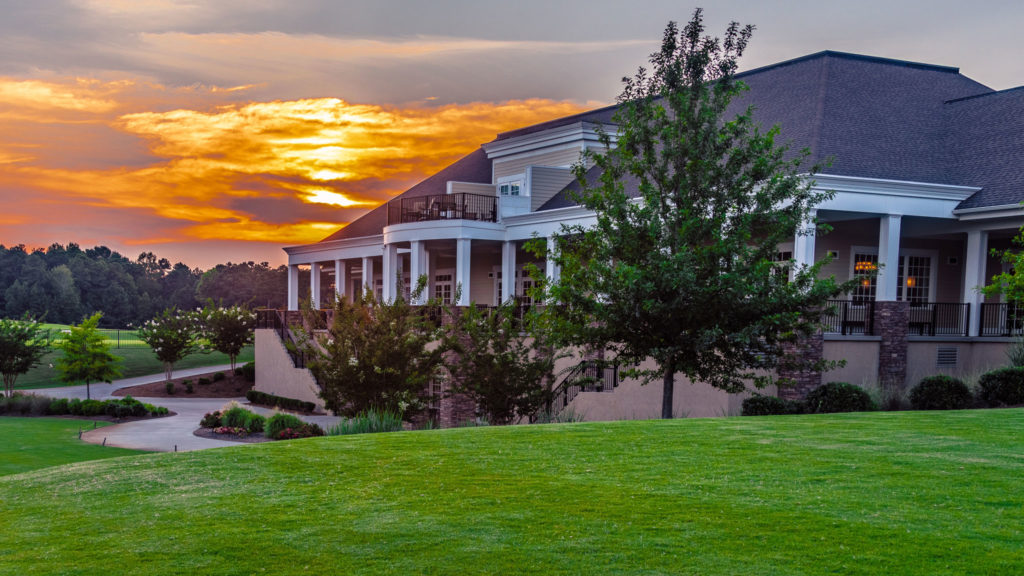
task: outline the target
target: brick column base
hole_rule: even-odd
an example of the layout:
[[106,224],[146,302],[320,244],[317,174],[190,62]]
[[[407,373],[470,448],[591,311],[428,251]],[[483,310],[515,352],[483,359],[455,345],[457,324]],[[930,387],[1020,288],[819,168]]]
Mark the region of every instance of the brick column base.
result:
[[778,370],[778,377],[787,379],[791,381],[790,386],[780,387],[778,391],[778,397],[790,400],[803,400],[809,392],[822,384],[822,372],[812,367],[823,359],[823,334],[819,332],[811,336],[801,339],[794,343],[784,345],[785,354],[794,358],[801,364],[809,365],[807,367]]
[[905,301],[876,301],[875,306],[875,317],[874,326],[876,335],[882,337],[879,348],[878,369],[879,388],[888,389],[894,388],[902,389],[905,384],[907,373],[907,360],[909,317],[909,303]]

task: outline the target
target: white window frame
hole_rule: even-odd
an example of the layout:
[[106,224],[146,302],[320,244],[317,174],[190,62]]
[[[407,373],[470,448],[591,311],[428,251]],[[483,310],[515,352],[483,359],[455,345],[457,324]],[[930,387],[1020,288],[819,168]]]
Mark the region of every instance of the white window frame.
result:
[[[899,266],[902,262],[905,272],[908,268],[907,258],[912,256],[917,257],[929,257],[931,261],[929,273],[929,282],[928,303],[936,302],[938,262],[939,250],[932,250],[908,248],[901,248],[899,252],[900,262],[894,265],[886,264],[886,274],[891,270],[893,274],[898,274]],[[848,268],[848,279],[854,279],[855,254],[879,255],[878,247],[856,246],[850,246],[850,262]],[[906,299],[906,291],[902,290],[901,301]]]
[[[528,191],[525,185],[526,179],[525,174],[516,174],[518,175],[505,176],[498,179],[496,183],[496,195],[503,197],[520,197],[529,196]],[[518,194],[511,194],[511,186],[518,185]],[[505,187],[509,187],[509,191],[502,192]]]

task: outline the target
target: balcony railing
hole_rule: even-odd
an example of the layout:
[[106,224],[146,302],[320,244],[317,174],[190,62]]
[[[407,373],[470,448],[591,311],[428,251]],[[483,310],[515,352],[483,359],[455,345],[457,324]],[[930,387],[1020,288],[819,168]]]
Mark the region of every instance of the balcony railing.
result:
[[492,196],[468,193],[446,194],[421,196],[395,199],[388,203],[388,225],[414,222],[448,220],[467,220],[497,222],[497,196]]
[[824,333],[836,333],[844,335],[874,335],[874,301],[860,301],[828,300],[828,306],[835,310],[831,313],[827,314],[823,317]]
[[1011,303],[981,303],[980,336],[995,337],[1001,337],[1020,336],[1024,335],[1024,306]]
[[909,309],[909,335],[940,336],[969,336],[970,303],[921,303],[911,305]]

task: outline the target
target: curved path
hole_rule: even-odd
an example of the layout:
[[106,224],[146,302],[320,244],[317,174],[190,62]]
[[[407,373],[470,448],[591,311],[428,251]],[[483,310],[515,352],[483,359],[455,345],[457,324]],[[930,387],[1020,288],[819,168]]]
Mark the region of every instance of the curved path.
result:
[[[198,437],[193,434],[204,414],[217,410],[232,400],[245,404],[246,398],[138,398],[142,401],[165,407],[174,412],[176,416],[135,421],[101,428],[83,433],[82,438],[87,442],[148,451],[188,451],[239,445],[239,443]],[[112,398],[112,391],[122,388],[163,381],[164,375],[158,374],[118,380],[110,384],[103,383],[91,385],[91,397],[98,399]],[[32,390],[37,393],[53,397],[76,398],[86,398],[86,386],[67,387]],[[228,370],[230,366],[214,366],[175,371],[175,377],[184,377]],[[336,417],[322,416],[299,416],[304,420],[315,422],[325,428],[335,425],[340,419]],[[274,411],[263,408],[246,406],[255,412],[270,416]]]

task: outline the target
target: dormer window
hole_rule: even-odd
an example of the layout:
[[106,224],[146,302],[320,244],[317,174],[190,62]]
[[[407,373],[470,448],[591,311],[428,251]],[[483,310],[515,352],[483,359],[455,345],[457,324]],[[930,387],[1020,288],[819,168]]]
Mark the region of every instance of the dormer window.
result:
[[498,184],[498,192],[500,196],[520,196],[521,194],[522,180],[516,180],[514,181],[504,182]]

